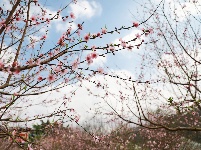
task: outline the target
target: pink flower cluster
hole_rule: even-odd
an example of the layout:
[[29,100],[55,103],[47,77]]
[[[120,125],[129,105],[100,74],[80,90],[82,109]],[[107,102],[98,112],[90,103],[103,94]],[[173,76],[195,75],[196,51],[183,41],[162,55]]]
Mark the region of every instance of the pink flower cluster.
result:
[[89,64],[93,63],[93,59],[96,59],[98,56],[99,55],[95,52],[93,52],[91,53],[86,56],[86,60],[88,64]]

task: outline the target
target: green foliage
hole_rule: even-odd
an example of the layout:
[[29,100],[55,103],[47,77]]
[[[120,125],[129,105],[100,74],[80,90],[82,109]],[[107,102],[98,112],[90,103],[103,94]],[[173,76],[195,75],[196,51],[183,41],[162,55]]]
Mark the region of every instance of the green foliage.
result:
[[173,101],[173,98],[171,97],[167,99],[169,100],[168,101],[170,104],[171,105]]
[[48,119],[47,122],[45,122],[42,120],[41,119],[41,124],[39,124],[33,125],[33,129],[29,135],[30,142],[31,140],[32,142],[36,140],[40,140],[43,136],[47,135],[47,127],[52,124],[50,122]]

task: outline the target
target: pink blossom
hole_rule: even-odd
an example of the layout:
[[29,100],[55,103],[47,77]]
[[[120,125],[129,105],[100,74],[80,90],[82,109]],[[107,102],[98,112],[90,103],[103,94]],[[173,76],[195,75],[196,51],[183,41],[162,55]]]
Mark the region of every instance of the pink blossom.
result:
[[41,40],[45,40],[47,37],[48,36],[44,35],[39,39]]
[[110,51],[114,51],[115,49],[116,48],[112,45],[110,45],[109,48]]
[[54,55],[52,54],[54,53],[50,52],[48,53],[49,57],[52,57]]
[[88,41],[90,37],[89,34],[87,34],[84,36],[84,40],[87,42]]
[[77,31],[78,36],[80,36],[80,30]]
[[71,32],[72,28],[70,26],[66,33],[69,35]]
[[20,94],[16,92],[15,91],[14,96],[18,96]]
[[12,74],[11,70],[10,72],[11,66],[9,65],[6,69],[6,71],[10,74]]
[[69,79],[67,78],[65,78],[65,83],[68,83],[69,81]]
[[20,72],[19,68],[18,70],[17,68],[14,72],[15,75],[18,75]]
[[46,18],[46,21],[49,25],[50,23],[50,19],[48,18]]
[[2,69],[4,67],[4,63],[0,60],[0,68]]
[[164,34],[161,32],[160,32],[156,35],[161,36]]
[[122,42],[123,42],[122,38],[120,38],[119,41]]
[[83,29],[81,24],[79,24],[77,25],[80,30],[82,30]]
[[137,22],[133,22],[133,26],[136,27],[140,26],[139,25],[139,23]]
[[94,44],[91,48],[94,52],[96,48],[96,47]]
[[33,0],[33,1],[35,4],[36,5],[38,1],[39,0]]
[[103,74],[104,71],[102,67],[99,67],[97,70],[99,74]]
[[92,59],[96,59],[98,56],[96,52],[92,52],[94,53],[91,53],[91,57]]
[[56,43],[59,44],[60,46],[64,46],[66,44],[63,42],[63,38],[60,38],[58,42]]
[[36,17],[34,16],[32,16],[31,19],[32,21],[36,21]]
[[74,70],[78,67],[79,61],[79,59],[75,60],[72,64],[72,69]]
[[5,24],[5,20],[1,20],[3,21],[0,21],[0,26],[6,25]]
[[92,60],[91,59],[91,55],[89,53],[86,57],[86,61]]
[[45,16],[47,12],[44,8],[42,11],[42,15]]
[[55,80],[55,78],[53,74],[49,74],[48,78],[47,78],[49,82],[51,82]]
[[15,136],[16,134],[16,130],[13,130],[12,132],[12,136]]
[[151,27],[149,30],[150,35],[151,34],[153,33],[153,29]]
[[40,65],[40,61],[41,62],[39,58],[34,62],[38,65]]
[[99,31],[96,36],[99,37],[101,35]]
[[32,65],[33,64],[33,60],[31,59],[29,60],[28,60],[26,64]]
[[73,12],[71,12],[70,15],[71,18],[74,19],[75,19],[75,16]]
[[36,79],[39,81],[42,81],[43,77],[42,79],[42,76],[40,76]]
[[127,42],[123,41],[122,40],[121,45],[123,48],[126,48],[126,43]]
[[11,26],[7,26],[6,29],[6,33],[7,33],[11,30]]
[[54,71],[58,73],[59,72],[61,71],[61,67],[59,66],[58,66],[54,68]]
[[59,48],[55,48],[54,53],[57,54],[59,53],[60,49]]
[[70,112],[74,112],[76,111],[72,108],[70,108]]
[[40,54],[40,57],[43,57],[43,54]]
[[16,17],[16,21],[20,21],[22,19],[20,17]]
[[141,36],[138,32],[136,35],[136,38],[140,39]]
[[88,54],[86,57],[86,60],[88,64],[94,63],[93,62],[91,55],[92,54]]
[[92,59],[88,61],[87,62],[89,66],[92,62],[93,64],[93,60]]
[[75,116],[74,120],[76,121],[74,122],[78,122],[80,118],[79,116]]
[[105,35],[107,31],[104,27],[102,30],[103,35],[104,33]]

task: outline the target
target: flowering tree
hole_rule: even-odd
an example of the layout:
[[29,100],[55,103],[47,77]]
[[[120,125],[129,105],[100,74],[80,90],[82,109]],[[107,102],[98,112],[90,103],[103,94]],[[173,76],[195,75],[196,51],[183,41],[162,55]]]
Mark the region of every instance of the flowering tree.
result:
[[[201,143],[200,145],[199,135],[200,137],[200,132],[196,131],[189,130],[189,131],[182,130],[174,131],[174,132],[167,130],[163,128],[159,129],[139,128],[139,129],[134,131],[134,132],[139,131],[135,134],[141,137],[135,137],[135,140],[139,139],[142,140],[143,138],[143,144],[141,145],[143,148],[156,149],[200,149]],[[165,117],[161,114],[164,118],[165,121],[169,123],[168,125],[172,127],[187,127],[191,124],[193,127],[192,123],[196,122],[197,118],[195,115],[192,119],[191,113],[187,113],[184,115],[175,115],[167,116]],[[197,126],[201,126],[198,122]]]
[[[171,131],[201,131],[199,121],[201,108],[200,103],[200,47],[201,43],[200,30],[200,1],[193,0],[191,1],[174,0],[172,1],[162,1],[158,6],[158,10],[154,9],[156,2],[150,1],[144,5],[149,15],[153,13],[153,17],[144,23],[143,24],[145,28],[143,29],[145,36],[139,37],[145,42],[149,41],[148,44],[143,45],[144,51],[138,53],[142,64],[137,68],[141,72],[136,73],[135,80],[129,77],[122,82],[117,82],[117,84],[124,88],[118,94],[122,106],[119,110],[107,102],[112,111],[106,115],[114,115],[116,120],[118,118],[128,123],[145,127],[146,128],[158,130],[165,129]],[[162,113],[154,113],[158,108],[166,111]],[[130,92],[128,95],[128,90],[134,92],[132,97]],[[178,122],[175,121],[175,115],[176,113]]]
[[[144,40],[139,40],[142,35],[147,35],[153,31],[144,29],[133,38],[127,41],[122,39],[119,40],[120,43],[108,43],[103,46],[98,46],[87,44],[92,40],[96,40],[113,33],[119,34],[124,30],[128,30],[134,28],[138,28],[140,24],[144,23],[152,17],[154,13],[149,16],[141,23],[135,22],[131,23],[129,27],[124,26],[108,31],[106,27],[101,28],[97,33],[91,33],[83,34],[84,26],[84,22],[76,23],[74,21],[76,17],[73,11],[67,14],[63,11],[69,8],[67,7],[72,3],[76,4],[78,2],[74,0],[56,11],[51,11],[43,6],[36,0],[12,0],[8,1],[0,7],[0,35],[1,39],[0,50],[0,100],[0,112],[1,134],[4,137],[10,137],[12,143],[16,140],[14,139],[18,136],[16,130],[11,131],[8,125],[12,123],[12,125],[20,123],[24,123],[25,125],[30,122],[46,118],[55,117],[62,120],[68,119],[77,123],[78,123],[80,115],[76,114],[75,110],[68,105],[72,98],[76,93],[76,89],[69,90],[68,95],[59,91],[66,87],[70,87],[75,84],[82,86],[83,81],[91,82],[98,87],[103,87],[100,83],[90,79],[98,74],[115,78],[119,77],[105,72],[103,68],[99,67],[90,67],[94,60],[111,54],[115,55],[116,52],[126,49],[131,51],[134,47],[139,48],[144,42]],[[52,24],[57,23],[58,20],[68,24],[68,28],[66,30],[55,43],[53,46],[47,41],[49,31]],[[27,111],[34,106],[46,105],[47,107],[59,103],[59,106],[54,111],[47,113],[42,112],[32,116]],[[54,94],[54,92],[61,92],[60,97],[47,97],[48,94]],[[20,116],[18,113],[19,111],[23,112]],[[8,9],[5,5],[9,5]],[[86,89],[90,92],[90,89]]]
[[[152,129],[164,129],[172,131],[184,130],[193,131],[201,131],[198,121],[200,116],[200,73],[199,69],[200,65],[200,43],[201,39],[199,35],[200,15],[200,2],[193,0],[188,2],[179,0],[167,1],[164,0],[146,3],[142,2],[146,10],[143,14],[138,14],[139,18],[128,26],[114,27],[114,30],[108,30],[106,26],[93,33],[85,30],[84,22],[75,22],[76,17],[74,12],[65,13],[71,3],[76,5],[77,1],[73,0],[68,4],[53,11],[40,4],[37,0],[9,0],[9,8],[1,7],[0,12],[1,17],[0,24],[0,35],[1,39],[0,56],[0,109],[1,135],[4,137],[10,137],[14,142],[17,135],[14,129],[12,132],[8,127],[9,124],[27,123],[41,119],[55,117],[63,122],[67,120],[73,121],[78,124],[80,117],[73,108],[69,106],[71,100],[76,94],[78,86],[79,87],[85,88],[90,96],[102,99],[101,103],[104,103],[104,107],[98,103],[95,108],[96,115],[105,115],[109,121],[114,122],[118,120],[128,123]],[[117,58],[118,53],[124,51],[132,53],[134,50],[135,58],[138,62],[133,73],[126,71],[121,72],[110,70],[108,66],[104,68],[97,65],[92,65],[97,59],[112,55]],[[52,25],[60,21],[67,24],[66,30],[52,45],[48,40],[48,36]],[[41,112],[31,116],[29,112],[31,107],[44,105],[47,107],[57,104],[57,108],[47,113]],[[120,38],[116,41],[103,43],[104,45],[95,45],[90,41],[98,41],[110,34],[118,34]],[[136,29],[134,36],[127,38],[122,37],[121,32]],[[174,118],[176,112],[181,123],[176,125],[170,118]],[[158,114],[152,110],[158,108],[167,110],[166,112]],[[187,114],[190,114],[186,120],[181,119]],[[85,84],[90,83],[94,88]],[[59,97],[54,95],[59,92]],[[68,89],[64,93],[62,89]],[[169,114],[169,121],[166,120]],[[23,112],[20,116],[18,112]],[[194,121],[188,121],[189,118]],[[73,88],[75,84],[77,88]],[[93,137],[97,136],[89,134]]]

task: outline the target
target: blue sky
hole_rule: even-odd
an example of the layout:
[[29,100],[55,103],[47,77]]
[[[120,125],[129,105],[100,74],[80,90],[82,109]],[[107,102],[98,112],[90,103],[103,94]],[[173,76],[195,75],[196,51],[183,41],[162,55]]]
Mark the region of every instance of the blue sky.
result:
[[[84,21],[83,30],[80,36],[84,36],[87,33],[96,33],[101,31],[101,28],[107,27],[107,31],[114,30],[115,27],[120,28],[122,25],[127,26],[132,26],[134,19],[131,13],[136,11],[137,7],[136,3],[132,0],[124,1],[117,1],[113,0],[109,1],[104,0],[102,1],[81,0],[76,4],[71,4],[61,15],[67,15],[71,12],[75,12],[75,23],[80,23]],[[133,51],[129,51],[126,49],[121,52],[118,52],[114,55],[110,54],[103,58],[98,58],[97,62],[92,63],[89,67],[96,69],[99,67],[103,67],[106,72],[110,72],[112,74],[118,74],[126,78],[125,74],[134,78],[134,74],[137,72],[136,67],[140,65],[138,62],[139,57],[135,54],[139,52],[135,47]],[[98,94],[104,93],[103,90],[98,89],[92,85],[87,82],[82,85],[86,86],[82,88],[74,85],[75,90],[77,87],[78,94],[72,97],[72,101],[69,105],[69,107],[73,107],[81,117],[82,121],[86,119],[88,116],[92,116],[95,112],[85,113],[91,109],[94,110],[96,109],[94,103],[100,102],[101,98],[96,98],[92,96],[88,96],[88,91],[87,93],[86,88],[90,87],[94,91],[98,91],[97,95]],[[121,34],[106,35],[101,39],[92,40],[87,43],[89,47],[93,45],[100,46],[104,46],[111,43],[119,42],[119,38],[127,38],[124,40],[128,40],[134,38],[136,33],[140,33],[139,29],[134,29],[127,31],[122,31]],[[56,45],[59,38],[62,34],[68,27],[67,23],[58,20],[52,23],[49,31],[45,45],[47,46],[42,49],[51,48]],[[52,12],[56,12],[58,8],[66,5],[69,1],[59,1],[56,3],[51,1],[47,1],[47,3],[43,5]],[[121,87],[117,88],[115,86],[115,80],[108,79],[110,78],[105,79],[101,77],[98,77],[94,80],[99,80],[104,83],[110,81],[113,90],[115,87],[115,91],[121,90]],[[48,96],[48,98],[56,97],[58,98],[57,94],[53,93]],[[40,112],[38,111],[39,107],[32,109],[33,114]],[[65,89],[58,95],[62,95],[61,93],[66,93],[63,91],[69,91],[70,86]],[[112,103],[117,107],[117,103],[113,97]],[[47,112],[51,112],[52,109],[48,108]],[[106,111],[111,111],[108,107]],[[80,97],[85,98],[81,101]],[[135,73],[130,73],[135,70]],[[40,4],[43,4],[42,0]],[[103,105],[107,105],[104,102]],[[41,110],[45,110],[42,107]],[[109,69],[106,68],[109,67]]]
[[[123,1],[117,1],[113,0],[109,1],[104,0],[102,1],[82,0],[75,4],[71,4],[67,9],[62,12],[62,16],[67,15],[71,12],[75,12],[75,23],[81,23],[84,21],[83,29],[84,28],[83,32],[81,33],[81,37],[88,33],[96,33],[101,31],[101,28],[107,27],[107,31],[114,30],[115,27],[119,28],[122,26],[132,26],[133,21],[137,21],[136,16],[133,16],[138,8],[139,10],[141,6],[133,0]],[[120,52],[118,52],[114,55],[110,54],[104,58],[100,58],[94,63],[89,66],[91,67],[109,67],[110,69],[117,70],[122,69],[136,72],[136,67],[140,66],[139,61],[139,57],[135,54],[140,52],[135,47],[132,52],[128,52],[126,49]],[[122,30],[121,34],[117,34],[117,33],[106,35],[101,39],[99,38],[94,40],[90,40],[87,44],[89,47],[93,45],[98,46],[104,46],[111,43],[118,42],[118,39],[126,37],[126,41],[127,40],[134,38],[136,33],[142,33],[138,30],[142,29],[140,28],[136,29],[128,30]],[[51,26],[50,33],[49,31],[47,41],[46,43],[47,49],[55,45],[62,33],[68,28],[69,24],[61,21],[55,21]],[[48,2],[43,5],[53,12],[58,10],[54,8],[61,8],[69,2],[59,1],[56,4],[50,1],[46,1]]]
[[[117,1],[113,0],[109,1],[104,0],[102,1],[94,1],[88,0],[90,1],[78,1],[78,3],[72,7],[70,5],[69,9],[66,10],[62,13],[63,15],[67,14],[72,11],[73,7],[74,11],[78,12],[77,14],[75,22],[78,23],[85,22],[83,27],[84,29],[82,36],[88,32],[92,33],[96,33],[100,31],[102,27],[107,27],[108,31],[112,30],[116,27],[118,28],[122,26],[122,25],[127,26],[131,26],[134,20],[133,15],[130,13],[136,11],[138,5],[132,0],[124,1]],[[102,39],[93,40],[87,44],[90,45],[103,46],[110,43],[115,41],[117,39],[122,38],[132,32],[131,31],[131,30],[127,31],[122,31],[122,33],[121,34],[107,35]],[[47,41],[47,42],[56,44],[56,43],[62,32],[66,28],[65,25],[68,25],[61,22],[52,25]],[[68,2],[60,2],[60,1],[56,3],[50,2],[47,1],[46,5],[50,10],[54,10],[57,11],[53,8],[58,8],[58,6],[63,6]],[[111,66],[113,62],[116,66],[116,63],[120,61],[122,57],[121,56],[117,56],[113,57],[111,54],[111,56],[107,56],[107,60],[111,60]],[[127,63],[123,63],[125,62],[123,61],[117,65],[120,67],[128,67]],[[85,4],[85,7],[80,5]],[[51,7],[54,5],[56,7]],[[117,62],[115,62],[116,59],[118,61]],[[129,55],[132,54],[131,52]],[[86,7],[88,6],[89,8]],[[56,33],[54,32],[57,31]]]
[[[118,1],[114,0],[108,1],[104,0],[100,1],[84,0],[79,0],[77,4],[72,4],[66,9],[62,12],[62,16],[67,15],[71,12],[75,14],[76,19],[73,21],[76,23],[73,27],[78,23],[85,22],[83,26],[84,29],[80,36],[82,37],[87,33],[96,33],[101,31],[101,28],[107,27],[107,31],[114,30],[115,27],[120,28],[122,25],[127,26],[132,26],[133,20],[134,22],[132,15],[129,11],[136,9],[136,5],[132,0],[124,1]],[[79,89],[78,96],[72,97],[72,107],[84,118],[82,114],[90,108],[94,106],[94,97],[88,98],[86,88],[81,88],[76,85],[71,85],[75,87],[70,86],[61,90],[61,93],[48,93],[38,97],[32,96],[26,98],[28,99],[32,99],[31,103],[39,104],[29,109],[25,110],[27,114],[33,116],[39,113],[50,113],[61,105],[61,102],[56,103],[56,102],[51,105],[47,104],[46,107],[42,100],[63,99],[64,94],[68,95],[71,88]],[[104,58],[99,58],[92,64],[89,66],[96,69],[101,66],[108,72],[112,72],[116,70],[125,70],[132,67],[131,63],[124,61],[128,58],[133,59],[130,51],[129,55],[119,52],[114,57],[111,53]],[[45,34],[45,30],[48,29],[49,30],[46,41],[43,48],[43,52],[45,52],[56,45],[63,32],[69,27],[69,24],[59,19],[51,23],[48,28],[44,27],[44,29],[42,28],[36,36],[29,36],[33,39],[39,40],[41,36]],[[119,39],[129,35],[133,32],[131,31],[124,31],[120,34],[107,35],[100,39],[92,40],[87,43],[89,47],[93,45],[100,46],[104,46],[107,44],[113,43]],[[47,14],[55,14],[58,10],[67,5],[70,1],[57,0],[57,2],[46,0],[48,1],[39,1],[40,6],[47,10]],[[31,8],[30,16],[36,16],[40,11],[40,9],[34,6],[34,3]],[[3,0],[0,4],[0,6],[6,9],[11,9],[11,7],[7,0]],[[34,49],[28,49],[26,54],[25,61],[29,59],[31,53],[40,46],[36,44]],[[19,101],[15,106],[25,106],[30,103],[25,104],[23,101]],[[24,111],[18,111],[17,113],[13,112],[15,115],[24,116]],[[26,44],[30,43],[30,38],[26,38],[25,43]],[[84,98],[86,101],[80,101],[80,97]],[[10,49],[11,53],[15,47],[14,47]],[[98,91],[96,88],[92,87],[93,90]],[[86,83],[86,87],[91,86]],[[100,78],[101,81],[106,79]],[[84,55],[82,59],[86,59]],[[121,75],[121,71],[117,72]],[[132,75],[128,70],[128,74]],[[99,80],[99,77],[95,78]],[[99,100],[95,100],[96,103]],[[109,67],[109,69],[106,68]]]
[[[132,26],[134,21],[138,21],[131,13],[135,14],[137,9],[141,7],[136,1],[130,0],[125,1],[119,0],[103,0],[99,1],[89,0],[78,0],[78,4],[70,4],[68,8],[62,12],[62,16],[67,15],[72,11],[75,15],[75,23],[80,23],[85,22],[83,27],[84,29],[82,33],[81,32],[81,37],[88,33],[95,33],[100,32],[102,27],[103,29],[106,25],[108,31],[114,30],[115,27],[119,28],[123,25],[124,26]],[[104,95],[104,90],[98,89],[86,81],[83,85],[83,88],[79,87],[79,84],[75,84],[64,88],[59,93],[55,92],[44,94],[38,97],[34,96],[26,97],[32,99],[31,103],[36,103],[41,104],[25,110],[27,114],[31,114],[32,116],[37,114],[50,113],[61,105],[61,102],[58,101],[62,99],[64,94],[68,95],[72,89],[77,89],[78,94],[72,97],[72,101],[69,105],[69,108],[74,108],[80,115],[82,120],[86,119],[87,115],[91,116],[95,112],[91,112],[90,115],[85,112],[91,108],[96,109],[94,104],[101,101],[101,98],[97,98],[88,95],[86,88],[90,87],[93,92]],[[134,79],[136,73],[139,73],[135,68],[139,66],[140,60],[138,56],[141,52],[141,51],[134,48],[131,52],[126,49],[116,53],[115,55],[109,54],[104,58],[98,57],[96,61],[89,66],[95,69],[99,67],[103,67],[105,71],[115,75],[119,75],[125,78],[132,76]],[[60,19],[51,23],[48,28],[44,28],[49,30],[46,41],[43,48],[43,52],[45,52],[56,45],[58,40],[62,34],[69,26],[68,22],[64,22]],[[87,44],[89,47],[93,45],[100,46],[104,46],[111,43],[118,42],[120,37],[126,40],[133,39],[137,33],[140,33],[141,26],[137,29],[122,31],[120,35],[116,33],[112,35],[104,35],[102,39],[98,38],[98,39],[89,41]],[[59,0],[56,2],[48,0],[46,1],[39,0],[39,2],[42,7],[47,9],[47,14],[54,14],[60,9],[70,2],[68,1]],[[91,80],[97,80],[104,84],[109,84],[111,91],[115,93],[123,89],[121,87],[116,87],[115,85],[116,79],[111,79],[107,77],[106,78],[98,76]],[[120,106],[116,100],[119,96],[114,96],[110,101],[113,105],[119,109]],[[41,11],[36,7],[32,6],[31,12],[31,16],[37,15]],[[42,100],[56,100],[51,104],[44,104]],[[45,31],[43,28],[39,33],[40,36],[45,35]],[[28,104],[22,103],[21,101],[15,105],[23,106]],[[7,1],[3,0],[5,5],[9,10],[9,5]],[[20,112],[20,111],[16,114],[23,115],[24,111]],[[41,38],[33,35],[32,38],[40,39]],[[27,39],[26,43],[30,43],[29,39]],[[36,45],[35,48],[36,50],[39,45]],[[108,107],[107,109],[109,112],[110,110]],[[107,105],[104,102],[103,105]],[[82,59],[84,59],[85,55]]]
[[[102,28],[106,26],[108,31],[112,30],[116,27],[118,28],[122,26],[122,25],[127,26],[131,26],[134,20],[133,16],[129,11],[135,11],[136,7],[135,2],[131,0],[125,1],[118,1],[113,0],[109,1],[104,0],[102,1],[90,1],[84,0],[79,2],[75,5],[70,6],[67,10],[63,12],[63,16],[65,13],[70,13],[71,11],[75,12],[75,18],[76,16],[75,22],[78,23],[85,22],[83,27],[84,29],[82,35],[83,37],[87,32],[94,33],[100,32]],[[107,72],[110,72],[116,70],[130,70],[131,71],[135,69],[134,67],[138,64],[136,60],[135,52],[131,52],[127,53],[128,51],[124,50],[126,53],[118,52],[114,57],[111,53],[104,58],[99,60],[98,63],[92,64],[91,63],[91,67],[98,68],[101,63],[101,67],[105,68]],[[80,113],[82,121],[87,116],[84,111],[88,111],[91,107],[94,108],[94,103],[100,100],[93,100],[96,98],[88,96],[87,92],[83,88],[79,88],[80,92],[78,92],[78,95],[72,98],[72,106]],[[105,44],[109,44],[114,41],[129,35],[133,32],[133,36],[135,36],[134,31],[138,29],[135,29],[127,31],[122,31],[122,34],[107,35],[100,39],[93,40],[88,42],[88,45],[105,46]],[[52,25],[50,32],[48,36],[47,41],[51,41],[56,42],[62,33],[60,30],[58,32],[58,27],[65,29],[65,26],[59,24],[60,22]],[[45,4],[48,6],[48,9],[54,10],[54,7],[51,7],[56,3]],[[80,101],[80,97],[84,97],[85,100]],[[57,6],[60,6],[59,3],[58,1]],[[89,87],[88,83],[84,83]],[[96,88],[92,88],[93,90],[97,90]],[[62,5],[65,5],[62,0]],[[133,75],[128,71],[128,74]],[[86,116],[81,115],[84,113]],[[110,69],[106,69],[107,66]],[[81,4],[86,4],[84,6]],[[116,81],[114,80],[112,83]],[[77,11],[77,17],[76,15]],[[99,79],[102,80],[104,79]]]
[[[89,32],[92,33],[96,33],[100,31],[106,25],[108,31],[112,30],[116,27],[118,28],[122,26],[131,26],[134,20],[135,21],[143,20],[149,17],[149,12],[146,16],[143,11],[147,9],[141,5],[147,1],[130,0],[124,1],[118,0],[106,0],[96,1],[88,0],[78,1],[78,2],[75,6],[71,5],[67,11],[68,13],[72,11],[77,12],[77,15],[75,21],[76,23],[80,23],[84,20],[84,30],[83,35]],[[107,55],[107,57],[98,61],[94,66],[92,63],[91,67],[98,67],[100,64],[108,72],[120,75],[127,78],[126,74],[134,79],[138,76],[140,72],[141,60],[139,55],[141,55],[145,52],[142,46],[139,50],[135,48],[130,52],[126,49],[116,53],[114,57],[112,54]],[[123,38],[126,40],[132,39],[136,35],[134,34],[140,33],[143,26],[139,26],[141,27],[127,31],[122,31],[121,34],[107,35],[100,39],[92,40],[88,42],[88,45],[104,46],[106,44],[117,42],[119,38]],[[94,107],[94,103],[100,101],[93,97],[87,96],[87,92],[83,92],[85,89],[79,88],[80,91],[78,95],[74,97],[74,103],[75,108],[81,112],[81,114],[90,108]],[[167,0],[166,3],[173,3],[170,5],[178,7],[177,12],[176,12],[179,17],[179,21],[181,22],[185,20],[185,16],[182,15],[182,10],[180,9],[180,5],[177,1]],[[111,84],[110,90],[118,91],[124,89],[121,87],[115,87],[116,80],[100,78],[95,78],[98,80],[104,80],[110,84]],[[188,2],[184,3],[184,1],[181,5],[187,5],[187,10],[194,14],[192,3]],[[114,104],[114,107],[120,108],[120,104],[115,101],[116,97],[110,102]],[[152,0],[154,9],[160,1],[160,0]],[[55,41],[54,37],[55,33],[52,33],[48,36],[52,38],[49,40]],[[50,3],[48,6],[51,10],[54,3]],[[54,24],[53,29],[59,29],[56,26],[59,24]],[[92,87],[92,90],[102,92]],[[82,99],[80,102],[80,96],[84,98],[84,102]],[[145,72],[148,74],[153,74],[153,72]],[[86,82],[86,86],[90,86]],[[107,66],[110,69],[106,69]],[[132,92],[130,93],[128,92],[131,96]],[[58,34],[62,32],[57,32]],[[142,37],[143,38],[146,40],[146,38]],[[123,92],[127,93],[126,91]],[[164,92],[168,93],[167,91]],[[58,31],[54,30],[52,31]]]
[[[144,6],[139,5],[146,2],[146,0],[142,1],[134,0],[99,0],[78,0],[78,4],[71,4],[67,9],[62,12],[62,15],[69,15],[69,13],[74,12],[76,18],[72,24],[73,31],[76,29],[77,23],[82,23],[84,20],[83,31],[81,37],[90,32],[91,34],[99,32],[106,26],[108,31],[113,30],[115,27],[120,28],[122,25],[127,26],[132,26],[132,22],[146,19],[148,16],[143,13]],[[90,115],[93,115],[95,107],[95,103],[101,102],[104,107],[108,111],[112,111],[106,105],[102,99],[94,96],[89,96],[86,89],[90,87],[93,92],[97,94],[104,95],[105,91],[95,87],[86,81],[82,83],[83,87],[79,87],[79,83],[65,87],[58,92],[54,92],[42,95],[38,98],[33,96],[29,98],[42,105],[33,106],[31,109],[26,111],[34,115],[38,113],[50,113],[61,105],[60,99],[62,100],[64,94],[69,95],[71,90],[77,90],[77,94],[73,96],[69,104],[69,108],[73,107],[84,121],[89,114],[85,113],[92,108]],[[109,54],[104,58],[98,57],[89,67],[96,69],[99,67],[103,67],[105,71],[115,75],[119,75],[124,78],[132,77],[132,79],[136,79],[140,72],[141,62],[141,55],[146,52],[143,46],[139,49],[133,48],[132,52],[125,49],[120,52],[115,53],[115,55]],[[117,93],[122,90],[132,99],[133,93],[125,88],[128,86],[132,87],[132,84],[122,82],[122,86],[117,86],[117,80],[108,77],[98,76],[91,79],[96,80],[104,84],[108,84],[109,86],[108,90],[112,91],[112,93],[115,93],[113,97],[108,98],[110,103],[117,109],[121,109],[121,102],[117,101],[119,98]],[[135,38],[137,33],[141,33],[142,26],[130,30],[122,31],[121,34],[104,35],[102,39],[99,38],[94,40],[90,40],[87,44],[90,48],[92,45],[99,46],[104,46],[107,44],[119,42],[119,38],[123,38],[123,40],[129,40]],[[60,19],[51,23],[45,44],[43,48],[44,52],[55,46],[62,33],[69,27],[69,22],[64,22]],[[46,8],[48,13],[55,14],[57,10],[69,3],[69,1],[58,0],[56,1],[46,0],[48,1],[38,0],[42,7]],[[55,100],[55,102],[51,105],[45,106],[42,102],[46,99]],[[177,12],[180,17],[180,21],[186,20],[179,11]],[[31,14],[33,15],[37,14],[38,10],[37,8],[32,10]],[[9,4],[7,4],[7,0],[3,0],[3,3],[6,3],[5,7],[9,8]],[[153,0],[154,4],[158,4],[160,0]],[[171,2],[177,5],[179,3],[174,3],[173,0],[167,0],[167,2]],[[190,4],[187,10],[193,11]],[[40,30],[41,35],[45,34],[44,30]],[[85,60],[86,51],[81,59]],[[127,104],[132,105],[128,100]],[[32,37],[37,39],[38,37]],[[27,44],[29,41],[27,38]],[[85,45],[81,45],[82,48]],[[19,105],[23,105],[20,102]],[[133,42],[134,45],[137,44]],[[146,38],[142,36],[146,40]]]

